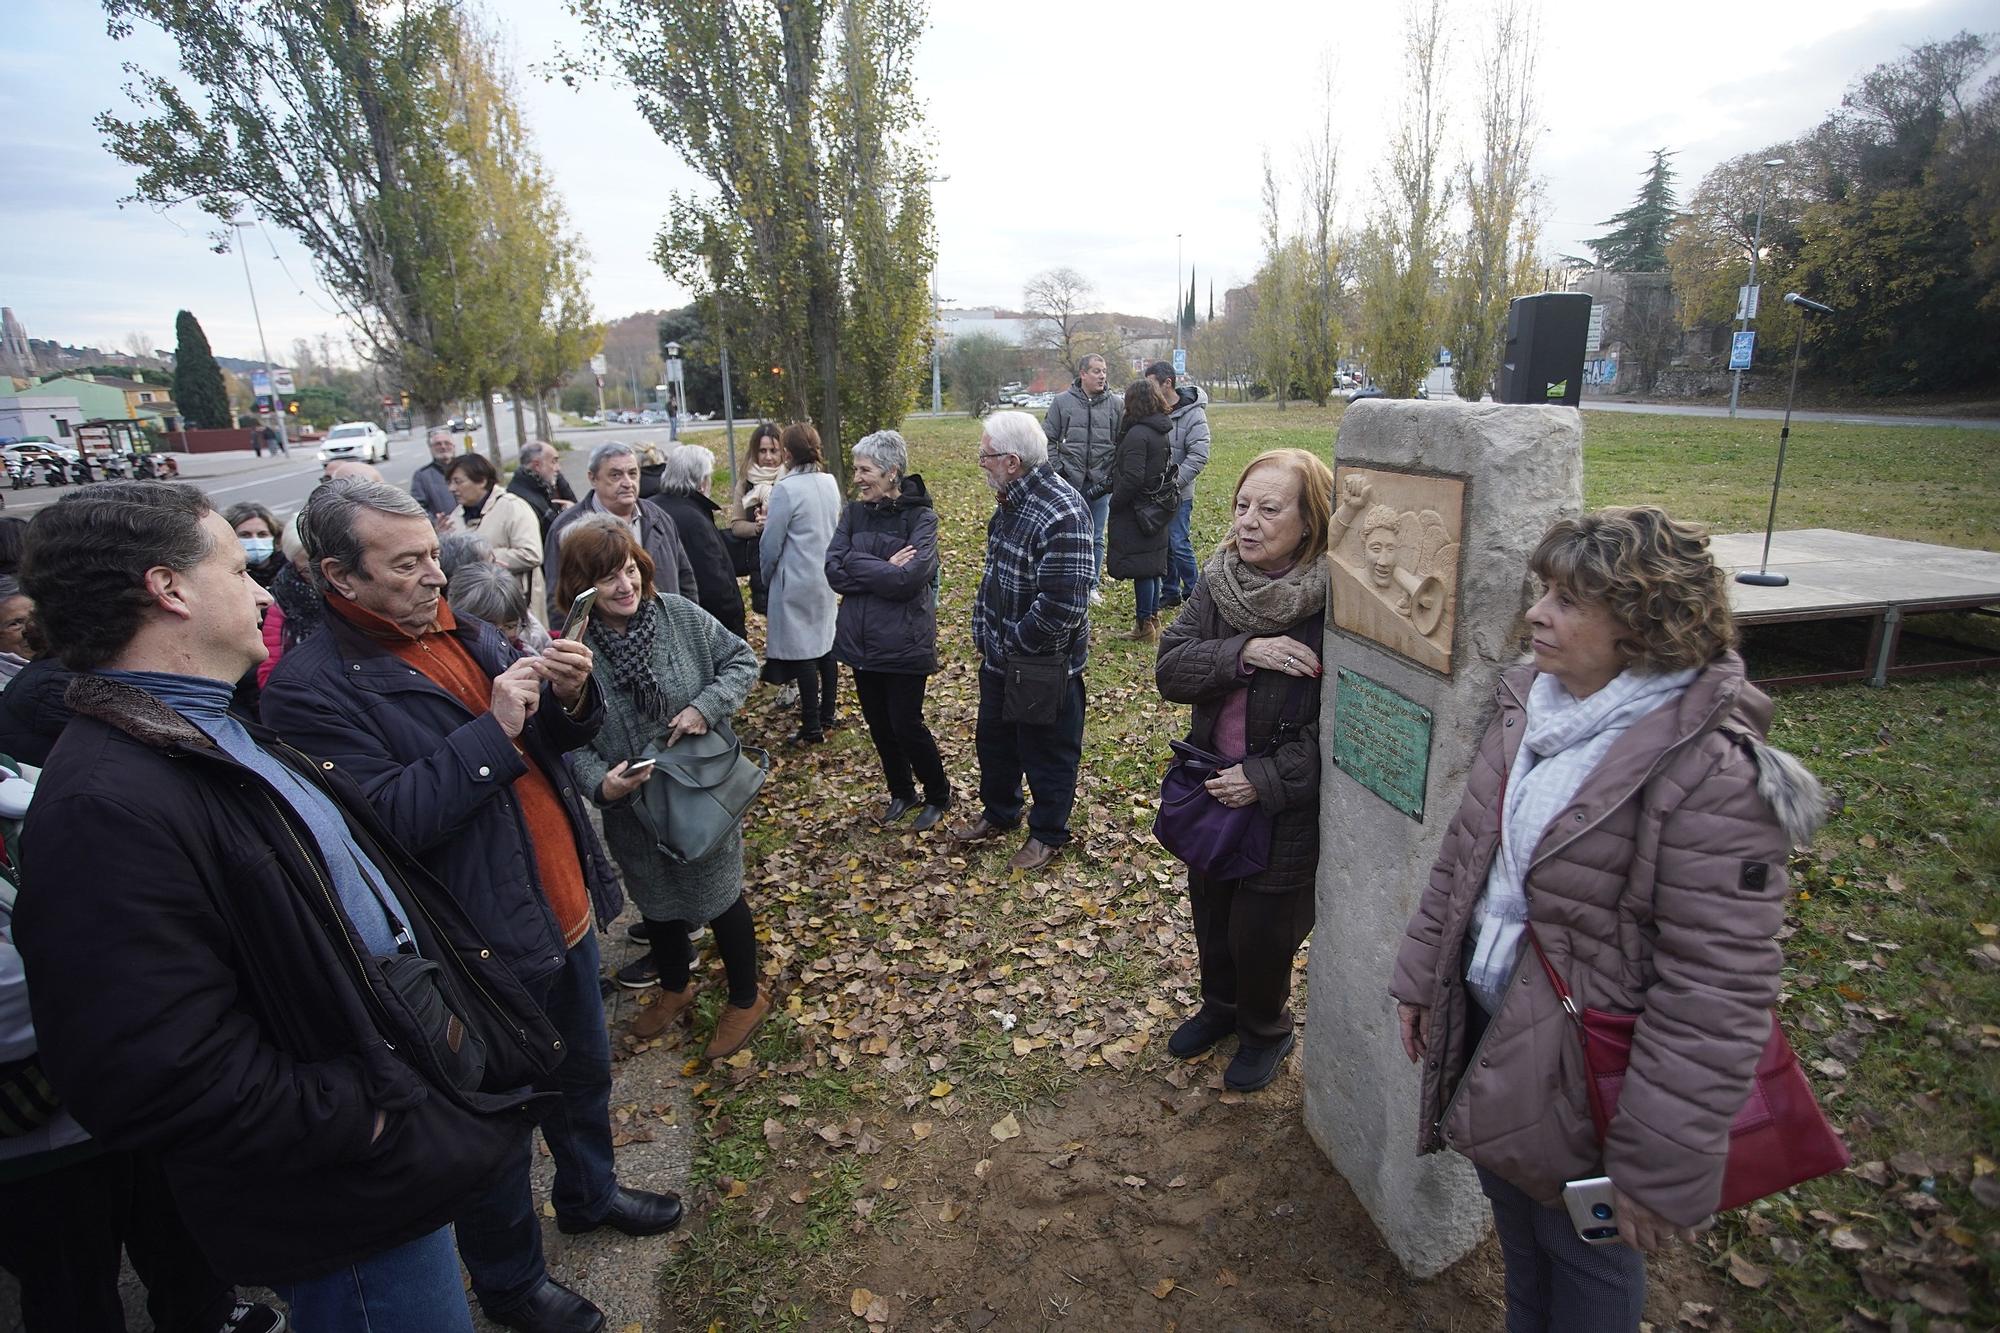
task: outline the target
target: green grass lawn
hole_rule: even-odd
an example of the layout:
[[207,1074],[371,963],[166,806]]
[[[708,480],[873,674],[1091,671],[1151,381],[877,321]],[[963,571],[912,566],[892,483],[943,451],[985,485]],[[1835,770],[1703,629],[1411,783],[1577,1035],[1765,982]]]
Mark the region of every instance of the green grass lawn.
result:
[[[989,1118],[1049,1098],[1102,1071],[1165,1071],[1164,1036],[1191,997],[1192,951],[1171,862],[1149,836],[1159,773],[1187,715],[1151,689],[1152,648],[1123,639],[1132,622],[1131,584],[1114,582],[1094,619],[1090,713],[1076,824],[1082,844],[1040,882],[1004,870],[1012,844],[965,853],[940,840],[873,831],[864,814],[881,784],[865,734],[850,728],[821,750],[780,764],[749,832],[749,876],[770,966],[789,995],[742,1064],[702,1075],[700,1172],[715,1186],[714,1211],[675,1257],[668,1279],[690,1325],[799,1326],[845,1308],[841,1255],[900,1214],[887,1163],[928,1148],[916,1124]],[[1727,1313],[1740,1328],[1835,1328],[1854,1311],[1860,1327],[2000,1325],[1992,1278],[2000,1266],[2000,986],[2000,677],[1947,677],[1875,690],[1857,685],[1782,694],[1772,740],[1798,754],[1836,793],[1842,806],[1813,848],[1796,858],[1782,1016],[1836,1123],[1847,1129],[1858,1171],[1725,1218],[1700,1251],[1735,1294]],[[1806,423],[1793,432],[1779,526],[1826,526],[1962,546],[2000,546],[2000,433]],[[1723,532],[1761,528],[1778,441],[1774,423],[1585,412],[1585,491],[1588,504],[1652,502]],[[912,418],[903,428],[940,511],[945,568],[939,619],[942,660],[926,709],[966,809],[977,777],[971,742],[975,673],[967,628],[991,501],[977,470],[975,420]],[[1233,480],[1259,451],[1293,445],[1329,455],[1340,411],[1256,406],[1212,411],[1216,447],[1196,500],[1196,544],[1210,549],[1224,533]],[[790,724],[761,691],[741,721],[746,735],[771,744]],[[884,1142],[859,1170],[848,1118],[859,1115]]]

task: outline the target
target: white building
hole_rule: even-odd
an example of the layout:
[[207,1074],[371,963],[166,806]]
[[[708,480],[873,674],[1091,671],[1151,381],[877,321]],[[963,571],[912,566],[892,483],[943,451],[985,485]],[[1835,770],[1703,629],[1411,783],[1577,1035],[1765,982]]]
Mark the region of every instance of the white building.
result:
[[84,412],[75,396],[27,393],[0,397],[0,437],[45,436],[57,442],[69,440],[73,427],[84,419]]
[[982,335],[992,337],[1012,346],[1025,346],[1030,344],[1037,319],[1002,314],[995,308],[971,308],[961,309],[945,308],[937,312],[936,331],[942,341],[946,341],[959,336]]

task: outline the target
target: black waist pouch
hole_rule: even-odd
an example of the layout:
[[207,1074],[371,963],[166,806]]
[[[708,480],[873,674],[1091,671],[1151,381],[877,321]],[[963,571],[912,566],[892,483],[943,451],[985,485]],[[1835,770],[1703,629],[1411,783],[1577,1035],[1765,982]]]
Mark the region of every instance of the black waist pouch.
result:
[[485,1043],[454,1009],[446,993],[442,970],[438,964],[413,953],[398,952],[377,957],[384,981],[398,995],[414,1021],[419,1036],[452,1085],[465,1092],[479,1091],[486,1071],[487,1055]]
[[1066,654],[1015,656],[1008,659],[1003,669],[1002,721],[1015,724],[1053,725],[1063,704],[1069,675],[1069,658]]

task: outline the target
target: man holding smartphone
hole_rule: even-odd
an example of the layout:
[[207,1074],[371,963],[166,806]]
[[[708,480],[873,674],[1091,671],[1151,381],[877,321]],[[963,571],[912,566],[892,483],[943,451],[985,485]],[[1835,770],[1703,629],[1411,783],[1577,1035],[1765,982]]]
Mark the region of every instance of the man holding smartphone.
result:
[[[658,1234],[677,1225],[683,1208],[675,1195],[625,1188],[615,1180],[609,1118],[609,1048],[599,986],[599,950],[593,924],[607,924],[623,903],[563,755],[591,740],[603,723],[603,699],[591,678],[592,654],[581,642],[560,638],[539,657],[517,657],[494,627],[457,619],[444,599],[435,532],[415,500],[390,486],[349,482],[320,488],[300,513],[299,532],[329,608],[324,629],[281,659],[262,696],[264,719],[295,744],[354,777],[394,833],[457,897],[559,1030],[567,1055],[544,1086],[562,1099],[542,1128],[556,1166],[553,1201],[558,1229],[571,1234],[608,1226],[630,1235]],[[485,1193],[456,1219],[459,1250],[486,1315],[508,1328],[545,1333],[593,1333],[604,1324],[600,1310],[547,1275],[530,1184],[531,1142],[527,1136]]]

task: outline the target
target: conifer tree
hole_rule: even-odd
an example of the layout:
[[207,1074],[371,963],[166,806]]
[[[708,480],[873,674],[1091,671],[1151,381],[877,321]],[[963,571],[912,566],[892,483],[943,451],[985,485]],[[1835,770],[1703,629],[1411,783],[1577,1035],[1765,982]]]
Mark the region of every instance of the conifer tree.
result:
[[180,310],[176,319],[176,357],[173,375],[173,397],[186,426],[192,429],[220,429],[230,426],[229,402],[221,371],[199,322],[188,310]]
[[1587,241],[1598,268],[1615,272],[1665,272],[1668,267],[1666,249],[1679,207],[1672,188],[1674,175],[1668,163],[1673,153],[1664,148],[1653,150],[1653,159],[1633,205],[1602,224],[1612,229],[1604,235]]

